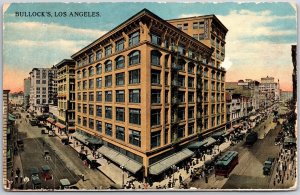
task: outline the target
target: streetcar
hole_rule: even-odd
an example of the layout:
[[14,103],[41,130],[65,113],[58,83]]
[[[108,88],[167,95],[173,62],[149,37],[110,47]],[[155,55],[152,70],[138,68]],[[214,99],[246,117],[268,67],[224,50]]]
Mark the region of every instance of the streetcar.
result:
[[238,163],[238,152],[234,151],[227,151],[215,164],[215,175],[228,177],[231,172],[235,167]]

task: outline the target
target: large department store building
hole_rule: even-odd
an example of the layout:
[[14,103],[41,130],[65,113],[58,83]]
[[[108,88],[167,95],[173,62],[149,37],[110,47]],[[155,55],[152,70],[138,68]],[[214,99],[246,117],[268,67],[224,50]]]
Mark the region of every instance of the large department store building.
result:
[[[102,139],[103,145],[99,150],[102,154],[134,174],[139,173],[145,176],[161,174],[169,166],[162,166],[168,162],[176,163],[191,156],[192,152],[184,147],[192,142],[199,141],[200,137],[225,128],[226,118],[225,89],[225,71],[220,65],[224,58],[225,37],[227,30],[215,16],[206,16],[179,20],[183,27],[180,29],[175,20],[167,22],[149,11],[144,9],[76,53],[71,56],[76,62],[76,98],[76,133],[90,137],[96,137]],[[204,36],[203,40],[192,36],[193,32],[200,35],[203,30]],[[194,28],[194,23],[198,22],[197,29],[185,31],[185,20],[188,28]],[[116,153],[122,155],[115,159],[111,156]]]

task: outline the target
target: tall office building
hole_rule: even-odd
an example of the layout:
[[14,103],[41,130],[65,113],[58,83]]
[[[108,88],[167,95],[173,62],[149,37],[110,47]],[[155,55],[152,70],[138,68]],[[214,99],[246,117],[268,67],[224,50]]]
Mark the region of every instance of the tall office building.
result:
[[[148,10],[144,9],[84,48],[71,56],[76,62],[76,132],[88,137],[98,137],[102,139],[104,145],[99,150],[102,154],[132,173],[141,173],[145,176],[152,175],[158,175],[170,167],[167,162],[177,163],[191,156],[194,153],[184,147],[194,140],[198,140],[198,136],[219,127],[225,123],[225,88],[224,84],[225,76],[225,71],[220,68],[209,65],[214,50],[190,36]],[[116,154],[119,158],[113,158]],[[203,103],[202,97],[206,98]]]

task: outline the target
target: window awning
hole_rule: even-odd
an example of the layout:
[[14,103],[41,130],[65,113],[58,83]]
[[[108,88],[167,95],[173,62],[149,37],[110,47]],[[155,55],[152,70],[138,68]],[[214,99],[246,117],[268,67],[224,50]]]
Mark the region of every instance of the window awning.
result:
[[129,171],[134,174],[139,171],[142,167],[142,164],[139,163],[122,154],[121,153],[107,147],[107,146],[103,146],[96,150],[105,156],[119,165],[125,167],[123,168]]
[[208,142],[204,141],[198,141],[196,142],[195,142],[189,145],[188,146],[189,149],[198,149],[203,146]]
[[206,139],[204,140],[208,142],[203,146],[207,147],[215,143],[216,141],[214,138],[210,137],[209,137]]
[[151,165],[150,164],[149,170],[150,174],[154,175],[158,175],[164,171],[165,170],[170,168],[171,166],[176,164],[192,156],[193,154],[194,153],[190,150],[188,149],[184,149],[180,151],[159,161]]
[[9,120],[11,121],[15,121],[16,120],[15,116],[9,113]]
[[49,117],[48,119],[47,117],[47,121],[52,124],[55,124],[55,120]]
[[102,140],[99,138],[94,137],[86,139],[86,141],[92,144],[102,144]]
[[83,143],[86,143],[86,139],[88,139],[83,135],[77,132],[76,132],[72,134],[73,137],[79,141]]
[[60,129],[65,129],[66,127],[66,126],[58,122],[56,122],[55,125]]

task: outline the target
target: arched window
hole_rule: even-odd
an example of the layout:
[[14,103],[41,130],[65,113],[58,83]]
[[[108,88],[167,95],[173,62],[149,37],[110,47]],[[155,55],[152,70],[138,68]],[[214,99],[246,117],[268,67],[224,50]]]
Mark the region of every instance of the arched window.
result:
[[77,79],[81,79],[81,72],[79,71],[77,71]]
[[140,62],[140,51],[134,51],[130,53],[129,56],[129,65],[133,65],[141,63]]
[[94,75],[94,67],[90,67],[89,70],[89,75],[90,77]]
[[116,69],[119,69],[124,68],[124,63],[125,59],[124,56],[119,56],[115,59],[116,65]]
[[87,77],[87,73],[86,69],[83,69],[82,72],[82,77],[85,78]]
[[101,64],[97,64],[96,67],[96,74],[101,74],[102,72],[102,65]]
[[113,61],[109,60],[105,62],[105,72],[109,72],[112,71],[112,62]]
[[162,54],[158,51],[156,50],[152,50],[151,53],[151,64],[154,65],[160,66],[161,65],[160,62],[160,58]]
[[195,66],[194,63],[190,62],[189,64],[188,62],[188,73],[194,74],[194,70]]
[[185,67],[186,61],[182,59],[178,60],[178,69],[184,71],[185,69]]

